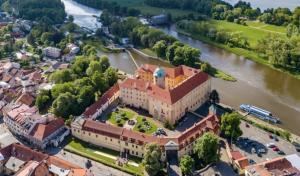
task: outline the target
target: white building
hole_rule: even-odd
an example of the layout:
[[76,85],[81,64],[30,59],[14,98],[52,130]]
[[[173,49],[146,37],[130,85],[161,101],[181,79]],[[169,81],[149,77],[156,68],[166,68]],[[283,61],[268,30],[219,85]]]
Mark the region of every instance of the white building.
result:
[[56,59],[60,57],[61,55],[61,49],[53,47],[47,47],[43,49],[43,52],[44,56]]

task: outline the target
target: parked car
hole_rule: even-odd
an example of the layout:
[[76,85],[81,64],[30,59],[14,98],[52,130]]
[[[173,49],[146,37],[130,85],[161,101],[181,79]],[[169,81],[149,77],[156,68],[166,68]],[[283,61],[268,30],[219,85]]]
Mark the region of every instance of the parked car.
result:
[[275,135],[273,135],[273,139],[276,141],[279,141],[279,138]]
[[273,143],[268,143],[266,146],[269,148],[273,148],[277,146]]
[[284,153],[282,150],[278,150],[280,151],[277,151],[277,154],[281,155],[285,155],[285,151]]
[[269,137],[271,139],[273,139],[273,136],[270,132]]
[[292,143],[297,151],[298,152],[300,152],[300,144],[298,142],[294,141]]
[[256,163],[253,159],[249,159],[249,164],[252,165],[256,164]]
[[257,150],[259,151],[257,152],[264,154],[266,153],[266,150],[262,148],[261,148]]
[[277,152],[281,150],[277,147],[273,147],[273,149],[272,147],[273,151],[276,151]]
[[250,128],[250,126],[247,122],[245,126],[248,128]]

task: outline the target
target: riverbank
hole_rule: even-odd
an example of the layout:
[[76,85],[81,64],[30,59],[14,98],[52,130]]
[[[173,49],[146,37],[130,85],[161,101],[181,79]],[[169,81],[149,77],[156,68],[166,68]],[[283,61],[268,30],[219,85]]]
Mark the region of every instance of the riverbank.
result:
[[295,78],[300,80],[300,72],[289,70],[282,68],[276,67],[269,63],[268,61],[261,57],[256,53],[255,52],[240,48],[236,48],[230,47],[227,45],[218,43],[213,41],[207,37],[197,34],[192,34],[186,30],[176,28],[176,31],[180,34],[185,35],[194,39],[199,40],[205,43],[224,49],[237,55],[245,57],[245,58],[253,61],[267,66],[273,69],[287,74]]
[[[228,74],[223,71],[218,69],[211,66],[211,68],[206,72],[213,77],[222,79],[223,80],[232,82],[236,82],[237,80],[236,78]],[[141,55],[142,57],[146,57],[150,59],[156,59],[162,61],[160,62],[170,63],[167,61],[162,59],[157,57],[158,56],[154,56],[154,54],[150,55],[148,54],[150,49],[140,49],[142,50],[133,49],[135,50],[137,54]],[[199,69],[201,63],[197,63],[199,65]],[[148,51],[147,53],[144,51]]]

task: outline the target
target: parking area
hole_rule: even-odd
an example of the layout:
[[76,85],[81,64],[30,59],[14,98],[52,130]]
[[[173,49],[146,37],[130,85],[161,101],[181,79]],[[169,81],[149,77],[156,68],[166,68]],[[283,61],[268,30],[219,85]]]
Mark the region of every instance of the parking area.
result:
[[[258,163],[271,159],[286,155],[292,154],[296,153],[299,154],[296,150],[294,146],[290,143],[278,137],[276,138],[279,140],[272,139],[268,133],[256,127],[252,126],[246,127],[246,123],[242,121],[241,125],[242,131],[243,129],[243,134],[236,144],[234,145],[235,149],[238,149],[239,151],[250,159]],[[268,147],[268,144],[273,144],[273,146]],[[278,152],[281,151],[281,153]]]

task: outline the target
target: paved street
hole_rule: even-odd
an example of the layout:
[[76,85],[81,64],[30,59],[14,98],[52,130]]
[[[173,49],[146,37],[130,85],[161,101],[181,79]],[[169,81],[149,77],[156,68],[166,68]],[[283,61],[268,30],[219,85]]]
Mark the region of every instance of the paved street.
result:
[[267,150],[267,153],[262,155],[262,157],[258,157],[256,153],[252,153],[251,150],[253,150],[251,145],[243,146],[239,146],[235,148],[239,150],[240,150],[242,154],[246,155],[248,158],[252,159],[258,163],[266,160],[271,159],[282,156],[282,155],[277,154],[277,152],[276,152],[271,149],[266,147],[266,144],[271,143],[273,143],[281,150],[287,155],[297,153],[299,156],[299,153],[297,152],[292,144],[280,138],[278,142],[272,139],[270,139],[268,133],[256,127],[252,126],[251,125],[248,129],[246,126],[246,122],[242,121],[241,126],[243,133],[242,137],[246,137],[250,139],[259,148],[263,148]]
[[2,121],[1,120],[0,127],[0,147],[2,148],[16,142],[18,142],[18,141],[10,132]]

